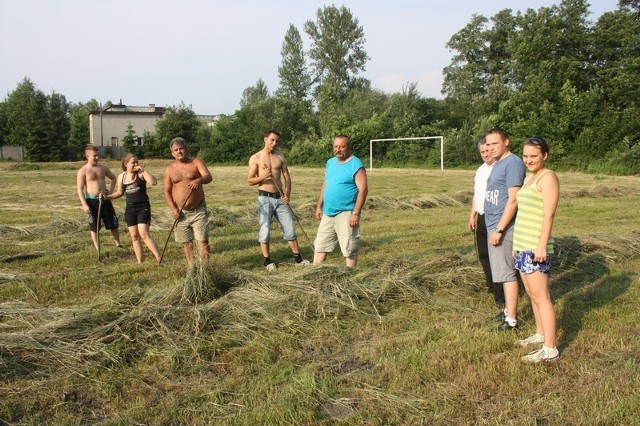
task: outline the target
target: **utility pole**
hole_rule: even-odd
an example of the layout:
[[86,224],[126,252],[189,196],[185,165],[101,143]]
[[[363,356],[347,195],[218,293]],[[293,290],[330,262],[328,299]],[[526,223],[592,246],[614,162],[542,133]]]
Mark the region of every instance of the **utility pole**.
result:
[[103,107],[101,102],[100,104],[100,126],[101,144],[102,150],[104,150],[103,133],[103,121],[102,117]]

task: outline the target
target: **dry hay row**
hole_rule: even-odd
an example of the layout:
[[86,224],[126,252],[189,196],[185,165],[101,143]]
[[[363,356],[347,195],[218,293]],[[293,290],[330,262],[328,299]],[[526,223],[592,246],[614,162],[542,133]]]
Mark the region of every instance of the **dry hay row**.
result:
[[[429,194],[406,197],[398,197],[370,195],[367,200],[366,209],[394,209],[417,210],[434,208],[449,207],[466,206],[470,203],[473,193],[468,190],[438,194]],[[563,189],[561,195],[562,199],[579,198],[607,198],[627,196],[635,194],[640,194],[640,190],[636,187],[630,188],[623,188],[606,185],[595,185],[589,188],[569,189]],[[315,209],[315,202],[313,202],[312,209]]]
[[25,331],[0,334],[1,352],[44,369],[68,368],[70,372],[76,371],[80,362],[89,362],[107,367],[142,357],[152,347],[163,347],[176,353],[176,357],[196,358],[200,337],[206,335],[211,344],[222,350],[226,347],[240,345],[260,336],[294,330],[301,335],[320,317],[369,316],[379,320],[376,304],[393,292],[396,298],[406,297],[414,301],[417,294],[414,283],[406,284],[398,276],[387,279],[375,279],[380,273],[368,277],[337,267],[325,266],[269,278],[208,263],[190,270],[182,284],[166,291],[150,291],[139,297],[112,302],[107,306],[70,310],[31,309],[27,307],[0,306],[0,317],[14,317],[22,315],[24,323],[31,325]]
[[634,259],[640,256],[640,233],[635,232],[630,234],[620,235],[606,234],[592,235],[579,238],[569,237],[562,237],[556,238],[557,255],[562,262],[568,259],[576,259],[586,255],[598,253],[605,257],[608,263],[616,263],[621,259],[625,260]]
[[587,188],[567,189],[561,189],[561,199],[572,198],[613,198],[640,194],[640,189],[636,186],[624,187],[614,186],[603,184],[597,184]]
[[71,232],[85,231],[87,229],[86,220],[81,220],[75,217],[70,217],[54,216],[49,222],[40,222],[27,225],[10,225],[0,226],[0,236],[24,236],[24,237],[44,234],[57,236],[70,233]]
[[[56,255],[73,252],[77,250],[77,248],[72,246],[53,246],[46,250],[39,250],[28,252],[2,256],[0,256],[0,263],[11,263],[23,260],[29,260],[51,255]],[[10,280],[8,279],[4,281],[20,281],[26,274],[16,274],[15,276],[9,271],[6,276],[6,278],[13,278]],[[2,278],[0,278],[0,282],[2,282]]]
[[414,210],[418,210],[434,208],[467,206],[470,202],[472,194],[467,191],[459,191],[451,194],[425,195],[406,197],[374,196],[367,197],[366,209],[391,209]]
[[[150,290],[134,297],[130,295],[109,304],[70,311],[44,309],[36,310],[23,306],[0,305],[0,318],[14,318],[13,323],[23,322],[27,331],[0,334],[0,351],[47,369],[61,367],[76,371],[79,362],[89,362],[109,366],[139,358],[153,348],[161,347],[173,352],[175,358],[198,358],[199,345],[205,335],[209,346],[218,351],[244,344],[262,336],[294,330],[302,337],[318,318],[340,319],[357,317],[380,320],[385,313],[379,310],[388,299],[424,303],[437,303],[432,296],[436,287],[456,292],[466,288],[477,288],[483,281],[475,256],[462,256],[456,253],[439,254],[420,260],[394,259],[364,270],[349,270],[334,265],[283,271],[267,276],[240,270],[213,262],[197,263],[189,270],[182,283],[165,291]],[[629,236],[590,237],[581,241],[573,238],[559,239],[560,257],[588,258],[591,252],[603,253],[608,261],[614,261],[619,256],[638,256],[640,252],[640,237],[634,234]]]
[[12,282],[23,282],[23,277],[24,275],[13,271],[9,269],[0,269],[0,284],[2,284]]

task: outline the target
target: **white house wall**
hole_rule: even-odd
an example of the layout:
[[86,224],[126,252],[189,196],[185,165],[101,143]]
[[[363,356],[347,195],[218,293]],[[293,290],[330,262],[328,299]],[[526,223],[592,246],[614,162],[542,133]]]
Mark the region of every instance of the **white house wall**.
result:
[[90,135],[91,143],[98,147],[110,147],[114,148],[123,146],[123,140],[127,133],[129,122],[133,127],[133,129],[138,137],[143,137],[146,130],[150,133],[155,133],[156,124],[161,117],[161,114],[153,114],[121,112],[107,112],[103,113],[95,113],[90,114]]

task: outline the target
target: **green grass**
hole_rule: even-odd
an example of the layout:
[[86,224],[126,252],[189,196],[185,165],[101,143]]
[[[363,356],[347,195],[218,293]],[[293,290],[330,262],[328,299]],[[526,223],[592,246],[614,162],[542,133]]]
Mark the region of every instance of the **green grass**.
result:
[[[523,365],[519,359],[527,350],[514,346],[514,341],[533,332],[533,319],[526,295],[520,298],[521,329],[515,334],[495,334],[486,319],[495,315],[466,225],[474,171],[377,169],[369,173],[370,197],[362,217],[363,248],[357,270],[347,270],[336,251],[322,267],[296,269],[278,226],[273,227],[272,257],[281,263],[275,274],[264,272],[257,243],[256,188],[246,186],[246,167],[212,167],[213,183],[205,187],[212,228],[212,262],[186,270],[180,247],[171,238],[163,267],[155,267],[148,251],[144,265],[135,265],[133,251],[114,248],[107,232],[102,233],[104,262],[98,264],[75,190],[75,171],[82,163],[28,164],[1,163],[0,229],[0,424],[11,424],[425,424],[637,424],[640,407],[640,341],[638,303],[640,296],[640,245],[637,177],[561,173],[561,198],[554,229],[559,251],[553,261],[552,290],[557,307],[561,361],[550,365]],[[322,169],[291,167],[294,184],[292,205],[309,237],[314,239],[317,223],[312,216],[323,175]],[[152,235],[162,248],[172,223],[160,185],[149,189],[153,214]],[[147,161],[144,166],[160,178],[166,161]],[[313,254],[301,232],[299,241],[306,259]],[[123,200],[115,200],[116,212],[123,214]],[[129,248],[131,242],[123,226],[122,241]],[[119,163],[108,163],[115,173]]]

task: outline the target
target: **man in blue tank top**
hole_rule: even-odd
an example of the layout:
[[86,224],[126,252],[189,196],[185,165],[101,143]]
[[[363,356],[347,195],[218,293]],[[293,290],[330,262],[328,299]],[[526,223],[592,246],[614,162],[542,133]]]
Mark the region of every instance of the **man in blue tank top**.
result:
[[318,264],[324,261],[328,253],[333,251],[337,243],[340,245],[341,251],[346,260],[346,267],[355,267],[357,263],[357,257],[359,249],[359,224],[361,212],[365,202],[368,191],[366,171],[360,159],[352,154],[352,143],[347,135],[339,135],[334,139],[333,146],[334,157],[326,162],[325,178],[316,207],[316,219],[321,220],[314,245],[314,264]]

